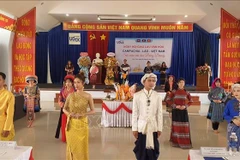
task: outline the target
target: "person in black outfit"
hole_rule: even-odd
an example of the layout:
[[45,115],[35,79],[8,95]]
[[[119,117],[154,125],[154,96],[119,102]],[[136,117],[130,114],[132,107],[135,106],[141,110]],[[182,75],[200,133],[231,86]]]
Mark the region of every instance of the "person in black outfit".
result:
[[[165,102],[167,97],[173,90],[177,90],[178,88],[178,86],[176,82],[175,81],[175,77],[173,75],[169,75],[167,81],[166,80],[164,91],[165,89],[166,95],[164,100]],[[171,113],[172,111],[172,110],[171,106],[166,103],[166,108],[167,112]]]
[[147,61],[147,66],[145,67],[143,72],[146,74],[147,73],[152,73],[153,71],[153,67],[151,66],[151,62],[149,61]]
[[169,68],[167,67],[165,62],[162,62],[159,72],[160,72],[160,85],[163,86],[164,86],[166,79],[166,70]]

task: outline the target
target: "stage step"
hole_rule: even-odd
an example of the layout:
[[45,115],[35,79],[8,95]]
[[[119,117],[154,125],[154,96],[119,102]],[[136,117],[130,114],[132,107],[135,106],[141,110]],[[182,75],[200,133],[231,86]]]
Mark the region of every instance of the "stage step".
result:
[[[201,103],[199,100],[199,96],[192,96],[193,103],[191,104],[194,105],[200,105]],[[99,104],[97,103],[102,103],[102,99],[94,99],[94,103]],[[59,93],[56,93],[56,97],[54,98],[54,102],[57,103],[58,101]],[[163,101],[163,105],[166,105],[165,101],[164,103]]]

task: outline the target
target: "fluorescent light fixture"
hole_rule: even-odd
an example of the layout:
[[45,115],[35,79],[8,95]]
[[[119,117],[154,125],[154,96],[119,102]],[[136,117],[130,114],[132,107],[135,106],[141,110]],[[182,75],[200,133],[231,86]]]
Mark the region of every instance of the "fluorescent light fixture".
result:
[[189,16],[187,15],[183,16],[186,18]]
[[128,17],[128,15],[126,14],[123,16]]
[[69,15],[70,14],[66,14],[67,18]]
[[78,23],[78,20],[73,20],[73,23]]

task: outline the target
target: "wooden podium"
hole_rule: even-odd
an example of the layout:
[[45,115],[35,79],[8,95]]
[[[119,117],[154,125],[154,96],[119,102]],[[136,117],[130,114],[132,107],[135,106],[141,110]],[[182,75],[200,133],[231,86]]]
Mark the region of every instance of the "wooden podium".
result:
[[197,73],[196,76],[197,74],[196,85],[196,91],[209,91],[209,74],[207,73],[201,74]]
[[97,77],[96,84],[102,84],[102,67],[104,66],[100,65],[97,65],[97,66],[99,70],[98,74],[97,72]]

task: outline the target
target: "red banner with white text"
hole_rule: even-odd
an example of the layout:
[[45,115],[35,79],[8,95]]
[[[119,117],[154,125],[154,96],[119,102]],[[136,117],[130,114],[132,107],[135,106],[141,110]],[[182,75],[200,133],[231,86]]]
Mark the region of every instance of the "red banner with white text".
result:
[[221,9],[221,29],[220,33],[221,37],[221,42],[220,65],[220,77],[222,81],[222,82],[225,86],[230,83],[234,83],[235,82],[240,81],[240,40],[240,21],[229,13],[223,9]]
[[13,19],[2,14],[0,14],[0,28],[3,28],[10,31],[15,31],[16,27],[16,20]]
[[35,73],[35,42],[36,22],[36,8],[34,8],[18,19],[17,20],[17,25],[12,48],[13,53],[12,58],[12,82],[15,86],[15,89],[18,89],[19,87],[23,88],[24,85],[25,87],[25,77],[28,75],[34,75]]

